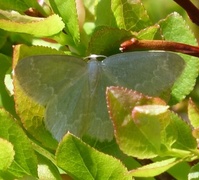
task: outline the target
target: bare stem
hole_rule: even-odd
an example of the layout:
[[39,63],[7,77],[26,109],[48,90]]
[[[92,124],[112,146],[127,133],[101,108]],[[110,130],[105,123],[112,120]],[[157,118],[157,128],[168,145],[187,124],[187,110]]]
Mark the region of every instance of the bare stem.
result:
[[178,4],[182,7],[182,8],[186,10],[186,11],[193,23],[197,24],[199,27],[199,9],[189,0],[173,0]]
[[199,47],[197,46],[193,46],[181,43],[168,41],[160,40],[139,40],[135,38],[133,38],[124,42],[120,45],[120,50],[123,51],[127,51],[144,50],[161,50],[177,52],[190,55],[193,56],[199,57]]

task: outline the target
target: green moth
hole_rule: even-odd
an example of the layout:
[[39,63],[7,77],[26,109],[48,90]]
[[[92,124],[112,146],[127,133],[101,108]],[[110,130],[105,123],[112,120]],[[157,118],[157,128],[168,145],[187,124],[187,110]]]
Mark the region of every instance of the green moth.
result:
[[15,69],[15,75],[19,84],[25,93],[41,105],[46,106],[45,119],[45,123],[47,128],[57,140],[61,139],[65,133],[70,132],[80,137],[86,134],[101,141],[106,140],[111,140],[113,137],[113,127],[108,115],[106,104],[105,91],[107,86],[121,86],[135,90],[151,96],[157,96],[162,94],[166,90],[170,90],[176,79],[182,72],[184,68],[184,61],[179,55],[169,52],[159,51],[155,52],[145,51],[143,52],[134,52],[122,53],[110,56],[101,61],[91,57],[87,62],[80,58],[66,55],[48,55],[30,56],[19,61]]

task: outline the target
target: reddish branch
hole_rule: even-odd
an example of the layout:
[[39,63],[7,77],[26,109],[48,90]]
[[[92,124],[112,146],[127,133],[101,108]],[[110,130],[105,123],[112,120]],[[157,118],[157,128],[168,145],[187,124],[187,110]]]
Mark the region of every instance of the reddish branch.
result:
[[181,43],[174,42],[161,40],[138,40],[135,38],[133,38],[124,42],[120,45],[120,50],[123,51],[127,51],[144,50],[162,50],[169,51],[178,52],[194,56],[199,57],[199,47],[197,46],[193,46]]
[[178,4],[182,7],[182,8],[186,10],[187,13],[192,21],[193,22],[199,26],[199,9],[189,0],[173,0]]

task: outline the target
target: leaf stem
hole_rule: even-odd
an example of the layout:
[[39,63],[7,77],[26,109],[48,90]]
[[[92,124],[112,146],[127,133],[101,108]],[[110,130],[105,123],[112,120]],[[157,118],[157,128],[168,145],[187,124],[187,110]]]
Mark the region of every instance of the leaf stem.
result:
[[120,45],[120,49],[122,52],[125,51],[145,50],[162,50],[178,52],[185,54],[187,54],[193,56],[199,57],[199,47],[197,46],[193,46],[186,44],[175,42],[160,40],[139,40],[135,38],[133,38],[124,42]]

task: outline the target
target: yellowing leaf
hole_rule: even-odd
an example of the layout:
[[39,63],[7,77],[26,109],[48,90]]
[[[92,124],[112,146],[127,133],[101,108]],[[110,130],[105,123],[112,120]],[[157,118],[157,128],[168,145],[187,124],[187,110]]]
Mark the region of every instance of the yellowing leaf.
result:
[[46,37],[54,35],[60,32],[61,32],[64,27],[64,23],[63,23],[61,18],[57,15],[55,14],[46,18],[35,18],[35,21],[24,23],[22,23],[17,20],[13,21],[5,19],[0,19],[0,25],[1,29],[8,31],[20,33],[24,33],[32,35],[36,37]]
[[8,141],[4,139],[0,138],[0,170],[1,170],[5,171],[11,164],[14,159],[15,152],[13,148],[13,145]]

